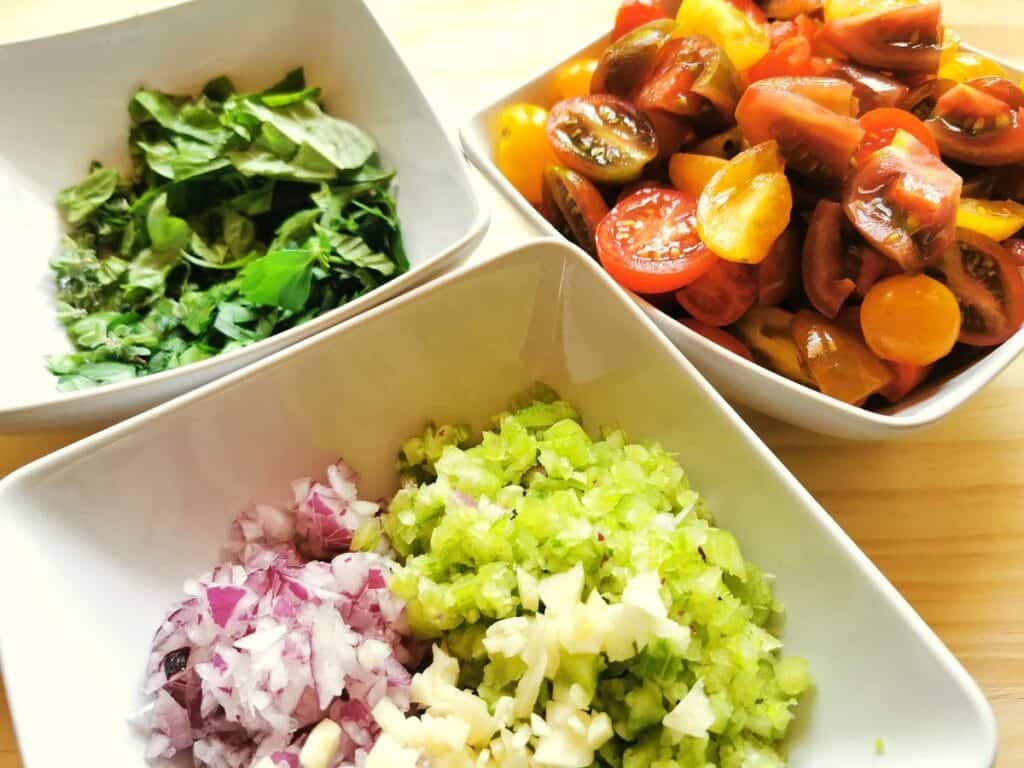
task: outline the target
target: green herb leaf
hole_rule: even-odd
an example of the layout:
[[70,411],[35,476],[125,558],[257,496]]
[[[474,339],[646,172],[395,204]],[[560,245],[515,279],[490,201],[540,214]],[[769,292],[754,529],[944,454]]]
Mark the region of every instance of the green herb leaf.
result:
[[281,159],[268,150],[253,146],[246,150],[230,152],[228,156],[236,169],[245,176],[261,177],[302,182],[313,182],[331,180],[336,176],[336,170],[333,166],[325,167],[321,164],[314,167],[304,167],[296,162]]
[[310,294],[312,278],[313,251],[305,249],[271,251],[264,256],[251,262],[242,270],[240,290],[243,297],[253,304],[259,306],[277,306],[295,313],[301,311]]
[[166,192],[158,196],[150,206],[147,216],[147,231],[154,248],[161,251],[168,250],[176,251],[185,247],[189,240],[191,233],[188,223],[183,219],[171,215],[168,209]]
[[64,211],[69,224],[78,224],[86,219],[108,201],[117,189],[120,179],[118,170],[100,167],[90,173],[88,177],[77,185],[62,190],[57,197],[57,203]]
[[133,105],[137,105],[143,115],[151,118],[169,131],[196,139],[207,144],[220,145],[226,141],[228,134],[221,124],[218,115],[211,110],[194,104],[175,105],[165,94],[144,89],[138,91],[133,98]]

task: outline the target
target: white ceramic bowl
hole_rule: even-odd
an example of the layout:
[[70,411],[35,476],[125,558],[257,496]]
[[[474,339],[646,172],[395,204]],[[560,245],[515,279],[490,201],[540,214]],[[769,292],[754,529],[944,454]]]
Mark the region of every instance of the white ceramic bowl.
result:
[[[142,766],[143,741],[124,720],[139,703],[138,690],[152,632],[186,577],[210,567],[235,513],[254,501],[286,502],[292,478],[318,472],[341,454],[361,473],[361,488],[370,498],[396,489],[395,457],[399,444],[430,420],[484,425],[535,380],[545,381],[579,407],[589,427],[622,426],[634,440],[659,441],[677,455],[721,524],[734,532],[747,555],[776,576],[777,594],[786,607],[783,639],[789,652],[808,656],[817,687],[801,706],[791,745],[792,768],[989,768],[996,751],[996,730],[987,702],[962,667],[878,571],[711,387],[597,266],[565,243],[547,239],[443,278],[248,368],[44,458],[0,482],[0,582],[7,585],[0,635],[7,688],[26,768],[81,764],[82,756],[102,755],[106,765]],[[885,740],[885,758],[873,755],[877,737]]]
[[[780,419],[814,431],[853,439],[887,439],[920,430],[954,411],[990,381],[1024,350],[1024,328],[1002,345],[968,367],[920,390],[902,404],[879,411],[872,411],[847,404],[798,384],[729,352],[686,327],[638,295],[631,294],[644,311],[677,347],[729,398]],[[557,101],[553,75],[562,64],[582,56],[598,56],[607,43],[607,36],[603,36],[479,111],[461,130],[462,143],[469,157],[514,206],[545,235],[560,234],[507,181],[494,162],[494,151],[499,133],[498,120],[502,109],[510,104],[522,102],[548,106]],[[1018,80],[1024,73],[1005,62],[1001,62]]]
[[[464,162],[395,49],[366,7],[357,0],[307,0],[299,4],[270,0],[198,0],[183,5],[70,34],[0,46],[0,103],[5,104],[0,122],[0,227],[4,240],[3,277],[0,281],[0,328],[4,329],[3,385],[0,389],[0,432],[109,422],[180,394],[363,311],[455,265],[483,236],[488,220],[470,184]],[[385,164],[398,170],[398,200],[411,269],[405,274],[361,298],[305,324],[245,348],[183,368],[85,392],[60,394],[42,356],[72,350],[55,314],[55,289],[47,262],[58,246],[62,226],[53,200],[58,190],[82,179],[92,158],[128,169],[128,100],[140,84],[170,92],[194,92],[209,78],[227,72],[241,89],[265,87],[296,66],[305,65],[308,81],[322,86],[327,108],[368,130],[377,141]]]

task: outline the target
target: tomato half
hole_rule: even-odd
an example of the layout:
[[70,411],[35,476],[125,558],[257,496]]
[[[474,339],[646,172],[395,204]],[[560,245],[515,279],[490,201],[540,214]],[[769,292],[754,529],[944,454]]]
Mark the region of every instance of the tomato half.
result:
[[750,350],[758,364],[792,380],[813,388],[817,387],[801,358],[793,339],[792,327],[794,315],[778,307],[754,306],[734,325],[733,331]]
[[[784,78],[763,79],[751,85],[741,97],[735,116],[748,141],[753,145],[772,139],[777,141],[788,168],[809,176],[834,181],[843,179],[850,167],[850,161],[863,136],[863,130],[855,119],[845,114],[839,114],[818,102],[828,93],[834,94],[828,102],[851,104],[852,98],[852,85],[834,78]],[[810,98],[805,93],[815,95],[818,100]]]
[[563,99],[589,95],[591,91],[591,86],[593,75],[598,65],[598,60],[589,56],[571,61],[559,68],[555,75],[555,86],[559,99]]
[[859,113],[863,114],[878,108],[899,106],[909,96],[909,88],[899,81],[877,72],[848,62],[830,59],[824,64],[823,75],[841,79],[851,84],[859,107]]
[[1024,162],[1024,110],[1005,101],[999,96],[1006,95],[1003,88],[987,81],[978,87],[972,84],[957,84],[949,89],[937,100],[933,115],[926,123],[944,156],[962,162],[982,166],[998,166]]
[[778,237],[764,260],[757,265],[756,270],[758,285],[758,304],[765,306],[773,306],[781,303],[799,291],[801,280],[800,272],[801,254],[801,236],[795,229],[789,228]]
[[745,359],[755,362],[751,352],[737,337],[721,328],[702,323],[692,318],[679,318],[679,322],[714,343]]
[[908,271],[920,271],[928,264],[938,262],[955,237],[955,222],[962,184],[961,178],[944,164],[923,144],[906,131],[898,130],[889,145],[869,156],[851,175],[844,186],[843,204],[848,218],[869,243]]
[[638,27],[614,42],[603,51],[591,79],[591,94],[608,93],[627,99],[631,99],[653,70],[661,47],[672,35],[676,29],[675,21],[668,19],[661,19]]
[[598,224],[608,212],[608,207],[597,188],[579,173],[558,165],[551,165],[544,171],[543,208],[549,212],[557,211],[568,232],[576,243],[591,255],[596,255],[594,234]]
[[851,404],[860,404],[871,395],[885,387],[893,377],[892,372],[867,346],[859,337],[846,331],[818,314],[808,310],[803,310],[794,317],[792,328],[794,341],[804,363],[822,393]]
[[769,50],[770,44],[766,25],[753,20],[728,0],[686,0],[680,6],[677,15],[680,33],[705,35],[713,40],[725,53],[737,70],[744,71],[762,58]]
[[710,155],[683,153],[676,153],[671,156],[669,164],[669,178],[675,188],[692,195],[698,198],[712,177],[728,163],[725,159]]
[[855,282],[844,273],[841,254],[843,249],[841,228],[845,219],[842,208],[839,204],[828,200],[820,200],[815,208],[809,223],[802,254],[802,275],[805,292],[812,305],[827,318],[835,318],[845,302],[855,289]]
[[742,86],[735,68],[719,47],[710,39],[702,35],[689,35],[669,40],[661,47],[653,71],[636,96],[636,103],[642,110],[661,110],[687,117],[698,115],[709,104],[730,120],[737,104]]
[[878,393],[891,403],[898,403],[925,381],[931,372],[932,366],[925,366],[888,362],[888,366],[892,372],[893,377],[889,384],[882,388]]
[[597,182],[625,183],[638,177],[646,164],[655,158],[658,152],[655,129],[647,118],[629,103],[616,97],[602,94],[561,101],[552,108],[546,124],[547,135],[556,155],[562,164]]
[[910,113],[896,108],[886,107],[873,110],[863,115],[859,120],[865,134],[858,149],[855,161],[858,165],[864,162],[875,152],[891,144],[897,130],[903,130],[912,135],[937,157],[941,153],[930,131],[923,122]]
[[667,14],[662,0],[624,0],[617,11],[614,28],[612,34],[612,40],[615,41],[637,28],[652,21],[665,18]]
[[763,25],[767,23],[766,15],[754,0],[729,0],[733,6],[739,10],[751,20],[755,25]]
[[802,17],[807,18],[820,12],[823,6],[823,0],[765,0],[762,4],[762,8],[767,18],[786,20]]
[[752,266],[730,262],[723,259],[716,259],[711,268],[700,277],[676,293],[676,298],[683,309],[700,322],[717,327],[729,325],[740,319],[757,300],[758,288],[757,280]]
[[937,280],[922,274],[912,275],[901,274],[890,277],[877,283],[868,293],[863,302],[860,315],[863,336],[870,349],[883,360],[922,366],[931,364],[949,354],[958,338],[961,325],[961,314],[957,300],[949,288]]
[[939,268],[947,285],[956,297],[961,309],[962,318],[960,342],[974,346],[994,346],[1003,342],[1015,333],[1024,321],[1024,281],[1010,253],[998,243],[982,235],[960,228],[956,233],[956,241],[945,253]]
[[782,41],[746,72],[748,82],[755,82],[766,78],[786,76],[809,76],[815,74],[816,67],[812,60],[812,49],[811,42],[803,36],[797,35]]
[[886,8],[873,12],[827,21],[821,29],[820,38],[823,43],[835,47],[856,63],[881,70],[908,73],[935,74],[939,68],[941,53],[941,12],[938,0],[908,7]]
[[1010,200],[1003,201],[967,198],[962,196],[958,209],[957,226],[977,232],[999,242],[1006,240],[1014,235],[1024,227],[1024,205]]
[[602,265],[615,280],[628,289],[645,294],[663,293],[675,290],[692,283],[710,270],[719,259],[703,245],[696,231],[696,199],[674,189],[644,188],[618,203],[598,225],[596,235],[597,252]]

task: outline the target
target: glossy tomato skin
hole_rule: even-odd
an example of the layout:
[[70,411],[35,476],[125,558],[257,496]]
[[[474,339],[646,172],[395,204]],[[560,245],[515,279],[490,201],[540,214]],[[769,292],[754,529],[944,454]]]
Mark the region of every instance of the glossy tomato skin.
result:
[[789,20],[802,16],[807,17],[819,13],[823,5],[823,0],[765,0],[762,4],[762,9],[766,17],[773,19]]
[[710,105],[727,119],[731,118],[737,104],[742,86],[739,76],[732,64],[716,44],[704,35],[688,35],[667,40],[660,50],[654,68],[636,96],[636,103],[643,110],[661,110],[685,117],[696,117]]
[[828,200],[820,200],[815,208],[809,223],[802,254],[802,274],[805,293],[814,308],[827,318],[835,318],[856,287],[855,282],[844,273],[842,261],[843,244],[841,231],[845,218],[841,205]]
[[1002,244],[1007,250],[1010,255],[1013,262],[1019,268],[1024,268],[1024,238],[1013,238],[1006,241]]
[[668,14],[661,0],[624,0],[617,11],[614,28],[612,34],[612,40],[616,41],[637,28],[650,22],[666,18]]
[[961,317],[958,302],[948,287],[936,280],[923,274],[893,276],[879,282],[868,293],[861,307],[860,320],[863,337],[871,350],[878,356],[887,361],[922,366],[930,365],[950,353],[960,333]]
[[941,55],[941,12],[939,1],[906,7],[884,8],[874,12],[827,21],[822,28],[820,38],[822,42],[839,50],[855,63],[884,71],[933,75],[938,71]]
[[962,183],[961,178],[934,156],[928,148],[908,133],[899,130],[889,145],[875,152],[857,167],[844,185],[843,206],[849,220],[868,242],[907,271],[919,271],[938,261],[955,238],[955,224]]
[[754,362],[751,352],[737,337],[721,328],[702,323],[692,318],[679,318],[679,322],[712,342],[749,361]]
[[912,114],[923,121],[931,117],[939,100],[945,93],[956,85],[954,81],[942,78],[925,80],[927,81],[911,88],[905,98],[896,106]]
[[888,366],[892,372],[893,377],[889,384],[882,388],[878,393],[891,403],[895,404],[902,400],[925,381],[932,371],[932,366],[925,366],[888,362]]
[[597,255],[594,235],[597,226],[608,212],[608,208],[601,194],[594,185],[579,173],[558,165],[552,165],[544,170],[543,209],[552,212],[556,210],[575,242],[592,256]]
[[661,48],[671,37],[676,28],[675,21],[668,19],[660,19],[636,28],[611,44],[603,51],[591,79],[591,94],[607,93],[627,99],[632,99],[654,69]]
[[545,129],[548,113],[543,108],[529,104],[514,104],[503,110],[499,118],[499,136],[496,148],[496,163],[509,182],[533,205],[539,205],[541,201],[543,168],[556,160],[547,138]]
[[973,346],[996,346],[1017,332],[1024,320],[1024,281],[1010,253],[998,243],[971,230],[957,229],[955,243],[948,248],[939,267],[943,280],[956,297],[961,309],[962,319],[959,342]]
[[603,94],[564,100],[558,103],[551,109],[546,126],[548,138],[555,153],[563,165],[598,183],[626,183],[637,178],[647,164],[658,155],[656,132],[649,119],[628,102],[613,96]]
[[746,76],[749,83],[773,77],[792,76],[810,76],[816,73],[817,67],[812,58],[812,49],[811,42],[803,36],[797,35],[782,41],[763,58],[747,71]]
[[733,332],[750,350],[758,364],[785,377],[809,387],[816,388],[815,383],[803,362],[794,342],[792,330],[794,315],[778,307],[763,306],[755,305],[734,325]]
[[792,227],[782,233],[772,246],[767,257],[757,265],[758,297],[757,303],[762,306],[774,306],[780,304],[798,293],[801,285],[801,234]]
[[599,223],[596,234],[597,252],[602,265],[614,279],[626,288],[642,294],[658,294],[676,290],[695,281],[712,268],[718,259],[704,245],[697,236],[695,214],[696,202],[693,197],[673,189],[645,187],[620,202]]
[[699,278],[678,292],[675,297],[684,310],[701,323],[716,327],[729,325],[739,320],[756,301],[758,294],[758,282],[752,266],[717,259],[711,268]]
[[903,130],[909,133],[926,147],[936,158],[941,153],[930,131],[925,124],[913,115],[901,109],[889,107],[883,107],[869,111],[858,119],[865,133],[855,158],[856,165],[865,162],[875,152],[891,144],[897,130]]
[[579,58],[564,65],[555,73],[555,86],[558,93],[559,99],[564,99],[589,95],[591,91],[592,77],[598,65],[598,60],[593,58]]
[[837,79],[819,78],[769,78],[752,84],[743,94],[736,111],[736,118],[748,141],[753,145],[772,139],[777,141],[788,168],[811,177],[835,181],[843,179],[849,169],[851,159],[863,136],[863,130],[853,117],[835,112],[799,92],[801,88],[832,89],[848,102],[852,93],[851,85]]
[[851,84],[858,102],[860,115],[880,107],[897,107],[906,100],[910,92],[909,87],[894,79],[870,69],[840,60],[829,59],[823,66],[822,74],[843,80]]
[[936,103],[933,116],[926,121],[944,157],[978,166],[992,167],[1024,162],[1024,109],[1015,107],[993,94],[1001,91],[988,84],[980,88],[970,84],[957,84],[942,94]]

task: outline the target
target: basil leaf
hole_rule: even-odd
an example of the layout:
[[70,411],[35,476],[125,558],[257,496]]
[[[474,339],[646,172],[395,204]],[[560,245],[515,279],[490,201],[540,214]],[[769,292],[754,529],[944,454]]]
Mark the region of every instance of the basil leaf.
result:
[[188,223],[183,219],[171,215],[168,209],[166,192],[158,196],[150,206],[146,219],[147,229],[148,234],[154,248],[161,251],[166,250],[179,250],[187,245],[191,232]]
[[63,190],[57,195],[57,203],[64,210],[68,223],[73,225],[82,222],[109,200],[117,189],[120,179],[118,170],[100,167],[90,173],[88,177],[78,184]]
[[294,312],[300,312],[310,295],[312,279],[313,251],[306,249],[271,251],[264,256],[251,262],[242,270],[240,292],[251,303],[258,306],[275,306]]

